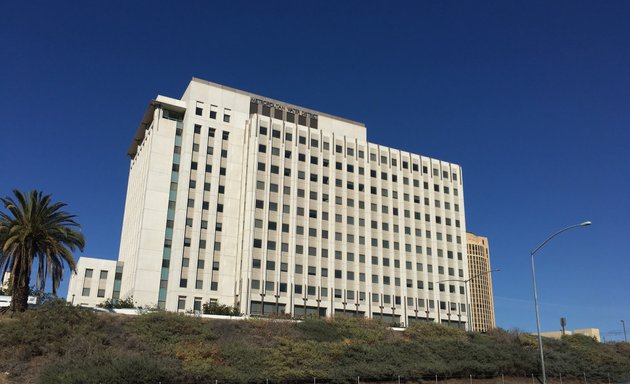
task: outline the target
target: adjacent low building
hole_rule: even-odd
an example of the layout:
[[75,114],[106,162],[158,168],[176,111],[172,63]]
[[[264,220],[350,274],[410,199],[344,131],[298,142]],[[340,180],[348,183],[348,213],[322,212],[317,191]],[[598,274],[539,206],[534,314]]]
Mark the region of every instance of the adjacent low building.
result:
[[599,342],[601,342],[600,330],[597,328],[587,328],[585,329],[576,329],[573,331],[567,330],[563,331],[541,332],[542,336],[556,339],[560,339],[564,335],[581,335],[593,338],[594,339]]
[[76,274],[72,275],[69,283],[67,301],[77,305],[94,307],[102,303],[107,299],[111,299],[114,295],[114,282],[117,262],[113,260],[100,259],[85,257],[81,257],[78,261]]
[[469,318],[463,283],[442,281],[469,278],[461,166],[452,163],[368,142],[365,124],[194,78],[180,99],[159,96],[150,102],[129,149],[130,162],[129,179],[118,262],[85,262],[72,280],[70,292],[76,303],[94,302],[100,299],[132,297],[141,306],[155,306],[174,311],[194,311],[210,300],[238,307],[243,314],[284,314],[292,316],[352,314],[405,324],[414,321],[434,321],[464,327]]

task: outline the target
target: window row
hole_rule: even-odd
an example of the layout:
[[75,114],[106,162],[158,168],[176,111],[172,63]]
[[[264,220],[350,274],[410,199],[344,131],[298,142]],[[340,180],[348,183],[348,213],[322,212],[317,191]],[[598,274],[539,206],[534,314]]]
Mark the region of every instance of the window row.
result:
[[[420,196],[403,193],[403,200],[406,202],[411,202],[413,197],[413,204],[420,204],[424,203],[425,206],[430,206],[430,200],[427,196],[422,200]],[[396,200],[400,197],[397,191],[391,191],[385,188],[381,188],[381,196],[389,198],[390,192],[393,199]],[[443,208],[446,210],[451,210],[451,203],[435,199],[433,205],[437,208]],[[278,183],[269,183],[269,192],[274,193],[280,193],[280,189]],[[256,189],[262,191],[266,191],[266,185],[265,181],[257,180],[256,185]],[[291,185],[284,185],[281,192],[285,195],[291,195]],[[309,200],[318,200],[318,191],[309,191]],[[303,188],[297,188],[297,196],[305,198],[307,191]],[[330,198],[329,194],[321,192],[321,202],[330,202]],[[345,205],[349,207],[355,207],[355,202],[354,198],[347,198]],[[335,196],[335,205],[344,205],[342,196]],[[361,199],[357,205],[361,209],[365,209],[365,202]],[[371,194],[378,195],[378,187],[371,187]],[[371,206],[372,211],[377,211],[377,205],[373,202]],[[455,212],[459,212],[459,204],[453,204]],[[363,191],[363,184],[359,184],[359,191]],[[350,182],[350,189],[354,189],[354,184]],[[310,175],[315,177],[313,181],[317,181],[317,175]],[[328,181],[326,179],[324,185],[327,185]]]
[[[433,184],[433,189],[435,193],[441,191],[445,194],[450,194],[451,190],[449,186],[443,186],[441,189],[439,184]],[[411,185],[410,180],[415,188],[420,188],[420,180],[415,179],[411,180],[407,177],[403,177],[403,185]],[[257,162],[257,171],[262,172],[266,172],[267,164],[263,161]],[[270,167],[270,173],[280,175],[280,166],[273,164]],[[292,169],[285,166],[283,169],[283,176],[291,177]],[[319,177],[316,173],[310,173],[310,181],[317,182]],[[298,179],[305,180],[307,174],[303,171],[298,171]],[[346,185],[348,189],[355,190],[354,182],[348,181]],[[321,180],[323,184],[329,185],[329,176],[323,176]],[[343,187],[343,181],[340,179],[336,179],[334,184],[338,187]],[[423,181],[423,188],[428,191],[430,187],[429,182]],[[381,171],[381,179],[387,182],[387,173]],[[398,179],[396,175],[391,175],[391,183],[397,183]],[[452,188],[453,196],[459,196],[459,192],[458,188]],[[362,191],[366,190],[364,184],[358,184],[358,190]],[[353,173],[354,167],[349,164],[347,169],[348,173]],[[305,161],[304,154],[298,154],[299,161]],[[311,164],[317,165],[317,158],[311,157]],[[359,175],[364,175],[364,168],[359,166]],[[285,157],[290,159],[291,152],[285,150]],[[376,194],[376,187],[371,187],[372,194]],[[327,160],[324,160],[324,167],[328,166]],[[371,170],[374,175],[371,177],[376,177],[376,171]]]
[[[217,105],[211,104],[208,109],[208,117],[216,121],[219,108]],[[195,111],[195,115],[200,116],[204,116],[204,111],[205,107],[203,102],[197,101]],[[223,108],[223,122],[230,123],[231,117],[231,109],[227,108]]]
[[[269,281],[261,281],[257,279],[252,279],[250,286],[252,290],[260,290],[264,285],[264,291],[269,292],[275,292],[288,293],[288,284],[283,282],[277,283]],[[293,286],[293,292],[299,295],[304,294],[313,297],[328,297],[329,292],[329,288],[298,284]],[[340,289],[330,289],[335,299],[366,301],[366,292]],[[402,305],[403,300],[401,296],[395,295],[372,293],[371,302],[376,303]],[[415,305],[420,308],[435,308],[435,301],[431,299],[407,297],[407,305],[412,307]],[[459,307],[464,314],[466,311],[465,303],[439,301],[439,306],[441,310],[447,310],[456,311]]]
[[[383,155],[378,156],[375,152],[370,152],[369,157],[370,161],[375,162],[379,161],[380,164],[385,165],[398,166],[398,157],[393,157],[389,158]],[[403,160],[401,163],[403,169],[411,169],[415,172],[420,172],[420,165],[415,162],[410,163],[408,160]],[[457,173],[454,172],[449,175],[448,171],[442,170],[441,177],[447,179],[451,176],[454,182],[458,180]],[[307,137],[299,134],[298,139],[298,145],[307,146]],[[346,148],[345,155],[351,157],[355,156],[355,148],[348,146]],[[311,138],[309,143],[311,148],[319,148],[319,140],[316,138]],[[344,154],[343,143],[339,142],[334,149],[335,153]],[[286,142],[293,142],[293,132],[286,132],[284,138]],[[265,137],[268,133],[268,128],[262,125],[259,128],[259,134]],[[274,129],[272,131],[272,138],[281,139],[281,131]],[[329,151],[331,146],[329,142],[323,140],[322,145],[323,151]],[[359,149],[356,153],[359,159],[365,159],[365,150]],[[439,177],[440,173],[439,168],[432,168],[432,176]],[[422,174],[429,174],[429,167],[422,164]],[[266,144],[260,144],[259,151],[265,154],[266,150]],[[279,149],[272,146],[272,154],[275,148],[279,154]]]

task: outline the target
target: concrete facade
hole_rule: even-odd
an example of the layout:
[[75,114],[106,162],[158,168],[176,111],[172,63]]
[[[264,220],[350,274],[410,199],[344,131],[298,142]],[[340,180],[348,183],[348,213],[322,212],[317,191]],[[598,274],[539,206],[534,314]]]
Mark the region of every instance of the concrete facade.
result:
[[470,289],[473,330],[484,332],[490,329],[496,328],[496,324],[494,306],[491,273],[483,273],[491,271],[489,246],[487,237],[478,236],[469,232],[466,234],[467,242],[467,247],[468,265],[470,276],[473,277],[469,283]]
[[367,142],[366,127],[362,124],[194,78],[180,100],[158,96],[148,107],[129,150],[131,161],[118,266],[122,271],[118,298],[133,296],[137,304],[174,310],[196,311],[209,300],[239,307],[244,314],[284,313],[292,316],[352,314],[407,324],[411,321],[468,322],[463,283],[433,283],[450,278],[468,279],[468,270],[462,174],[458,165]]
[[69,283],[67,301],[77,305],[93,307],[103,302],[108,298],[112,298],[113,294],[116,268],[117,261],[85,257],[80,257],[77,266],[77,273],[72,275]]
[[[582,335],[593,338],[597,341],[601,342],[600,330],[597,328],[588,328],[586,329],[576,329],[573,331],[565,330],[564,334],[569,336],[572,335]],[[541,336],[556,339],[560,339],[563,335],[563,331],[553,331],[551,332],[541,332]]]

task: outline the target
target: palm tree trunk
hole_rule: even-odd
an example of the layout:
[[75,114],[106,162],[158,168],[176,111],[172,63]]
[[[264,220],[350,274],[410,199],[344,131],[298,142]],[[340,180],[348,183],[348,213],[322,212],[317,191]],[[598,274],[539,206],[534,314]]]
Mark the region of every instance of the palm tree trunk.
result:
[[14,312],[18,311],[19,312],[24,312],[28,307],[28,297],[30,291],[28,285],[20,285],[14,289],[12,297],[11,306],[11,310]]

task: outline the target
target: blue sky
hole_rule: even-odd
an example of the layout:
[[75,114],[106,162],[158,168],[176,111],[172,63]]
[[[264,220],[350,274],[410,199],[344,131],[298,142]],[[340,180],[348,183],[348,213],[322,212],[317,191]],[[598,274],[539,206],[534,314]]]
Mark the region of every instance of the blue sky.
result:
[[69,4],[32,1],[5,3],[0,27],[1,57],[0,62],[0,195],[8,195],[12,189],[40,189],[69,204],[69,210],[78,215],[88,242],[84,255],[117,259],[128,171],[127,148],[149,100],[158,94],[179,97],[193,76],[366,123],[370,141],[462,164],[468,230],[490,238],[492,266],[503,270],[493,277],[498,326],[535,330],[529,252],[556,229],[590,219],[595,225],[566,232],[536,255],[542,325],[545,330],[558,330],[560,316],[566,316],[569,328],[599,327],[607,339],[620,338],[621,318],[630,324],[630,222],[630,23],[630,3],[619,1],[398,2],[214,2],[93,2]]

